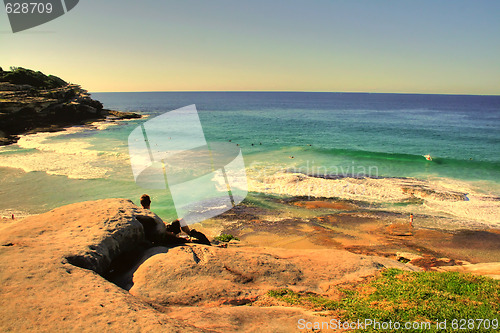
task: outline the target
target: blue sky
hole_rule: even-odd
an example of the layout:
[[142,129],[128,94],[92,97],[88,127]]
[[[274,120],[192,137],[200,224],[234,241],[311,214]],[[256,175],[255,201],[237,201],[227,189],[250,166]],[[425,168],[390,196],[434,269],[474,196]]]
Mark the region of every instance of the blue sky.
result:
[[231,90],[302,91],[352,91],[375,92],[479,94],[500,94],[500,1],[231,1],[162,1],[150,0],[131,2],[112,0],[102,1],[82,0],[74,9],[58,19],[24,32],[12,34],[5,12],[0,12],[0,67],[20,66],[54,74],[92,91],[206,91]]

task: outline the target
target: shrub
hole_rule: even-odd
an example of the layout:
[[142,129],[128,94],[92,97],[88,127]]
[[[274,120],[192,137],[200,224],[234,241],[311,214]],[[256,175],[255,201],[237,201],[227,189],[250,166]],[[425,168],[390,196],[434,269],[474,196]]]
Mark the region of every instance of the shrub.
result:
[[232,235],[228,234],[222,234],[214,238],[217,240],[223,242],[228,242],[234,239],[239,241],[240,240],[236,237]]
[[0,72],[0,81],[7,82],[14,84],[27,84],[39,89],[50,89],[62,87],[68,84],[65,81],[58,77],[53,75],[48,76],[39,71],[38,72],[20,67],[11,67],[12,71]]

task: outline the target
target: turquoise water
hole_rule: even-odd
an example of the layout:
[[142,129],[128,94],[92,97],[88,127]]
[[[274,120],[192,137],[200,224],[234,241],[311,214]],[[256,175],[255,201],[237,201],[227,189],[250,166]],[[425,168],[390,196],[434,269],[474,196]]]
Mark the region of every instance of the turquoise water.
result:
[[[493,181],[500,179],[500,96],[458,96],[379,94],[289,93],[139,93],[117,94],[109,93],[93,95],[104,102],[107,107],[145,112],[153,116],[189,104],[196,103],[208,141],[229,141],[239,143],[246,157],[252,161],[264,155],[267,160],[273,156],[280,162],[283,157],[294,156],[303,162],[330,167],[351,166],[353,161],[364,166],[377,166],[380,176],[422,176],[428,174],[471,180],[484,179]],[[434,163],[428,163],[422,155],[431,154]]]
[[[247,168],[257,167],[272,170],[287,170],[320,175],[350,175],[378,177],[415,177],[421,179],[436,177],[473,182],[499,196],[500,176],[500,96],[462,96],[339,93],[171,93],[158,92],[154,93],[94,93],[92,97],[103,102],[106,108],[138,112],[152,117],[191,104],[196,104],[207,142],[232,142],[240,145]],[[146,119],[123,122],[102,130],[82,130],[49,136],[34,142],[0,148],[0,178],[2,182],[0,211],[17,211],[27,213],[39,213],[67,203],[111,197],[125,197],[136,201],[142,193],[147,192],[153,196],[155,210],[166,219],[175,217],[168,191],[154,191],[142,189],[135,184],[128,159],[127,137],[135,127]],[[422,155],[432,156],[432,161],[427,161]]]

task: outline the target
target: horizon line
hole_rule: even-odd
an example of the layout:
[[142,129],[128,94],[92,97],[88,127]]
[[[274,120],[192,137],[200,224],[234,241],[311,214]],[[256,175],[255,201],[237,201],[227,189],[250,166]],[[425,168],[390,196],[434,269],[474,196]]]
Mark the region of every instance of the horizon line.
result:
[[404,92],[374,92],[352,91],[317,91],[273,90],[145,90],[143,91],[88,91],[91,93],[162,93],[166,92],[171,93],[321,93],[344,94],[342,93],[351,94],[384,94],[407,95],[432,95],[455,96],[483,96],[500,97],[500,94],[482,94],[460,93],[426,93]]

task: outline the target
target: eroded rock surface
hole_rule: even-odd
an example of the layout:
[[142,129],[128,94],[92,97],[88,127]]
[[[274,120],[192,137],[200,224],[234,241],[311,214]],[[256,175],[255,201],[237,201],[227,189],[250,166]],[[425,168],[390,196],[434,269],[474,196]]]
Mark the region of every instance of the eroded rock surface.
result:
[[[263,305],[253,301],[266,293],[269,289],[284,287],[328,295],[338,283],[353,281],[386,267],[413,268],[389,259],[359,255],[339,250],[295,250],[244,246],[221,248],[193,244],[176,247],[152,247],[143,252],[144,258],[137,261],[130,259],[131,270],[123,276],[134,284],[124,289],[104,278],[119,257],[153,243],[154,239],[148,239],[140,220],[157,220],[156,215],[133,204],[129,199],[107,199],[68,205],[0,228],[0,332],[64,331],[183,332],[271,331],[276,332],[297,331],[297,319],[317,320],[317,315],[305,309]],[[157,225],[149,234],[153,235],[164,232],[164,225]]]
[[191,325],[178,320],[173,320],[104,278],[95,272],[104,272],[114,257],[121,252],[129,250],[144,240],[144,230],[134,215],[146,215],[151,214],[135,206],[131,201],[122,199],[108,199],[65,206],[44,214],[27,218],[1,231],[0,244],[0,331],[51,331],[124,331],[128,332],[151,331],[200,331]]
[[270,289],[282,288],[326,294],[334,290],[334,286],[347,281],[355,281],[370,275],[383,268],[395,268],[416,270],[416,268],[386,258],[358,255],[344,251],[331,249],[315,250],[291,250],[287,249],[242,247],[234,248],[219,248],[193,244],[170,249],[149,257],[133,274],[133,286],[129,293],[156,303],[166,305],[183,305],[246,304],[265,294]]

